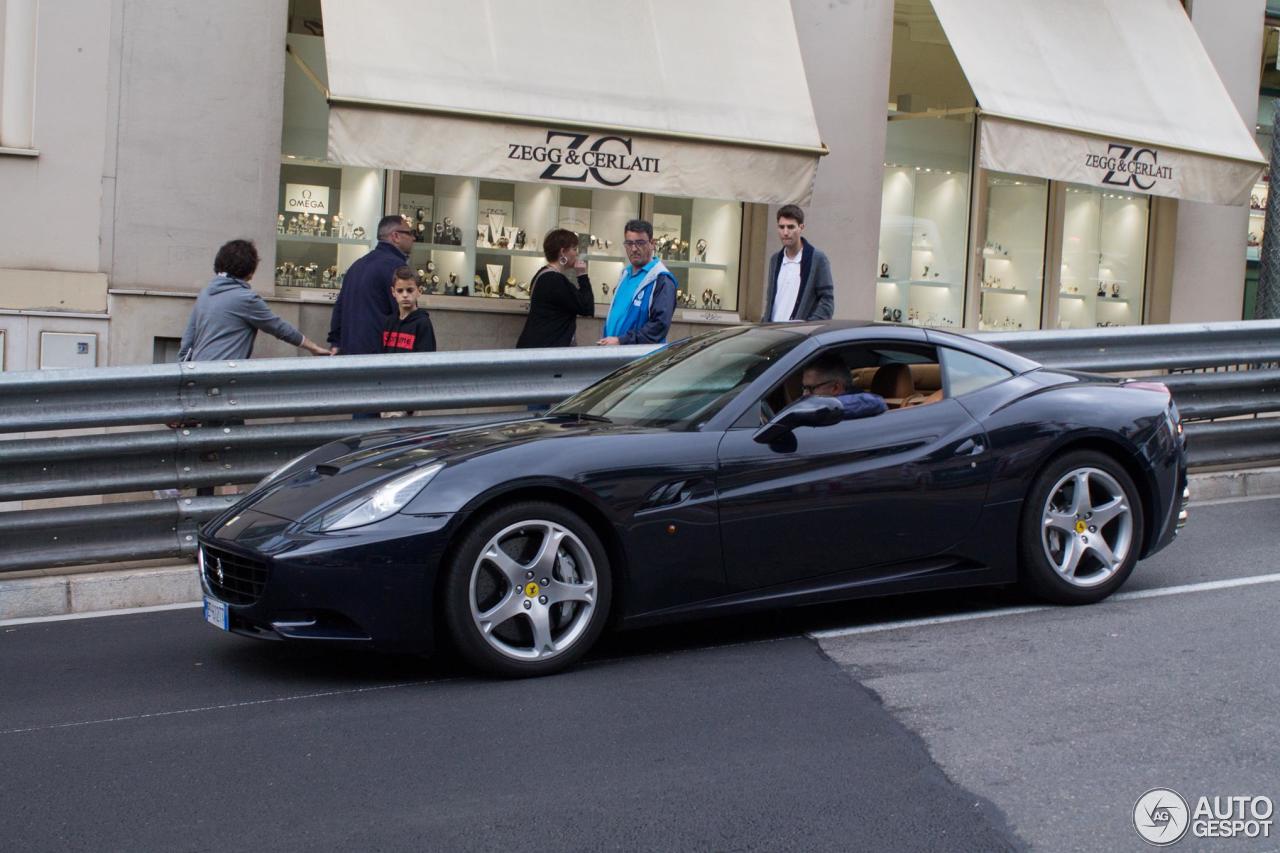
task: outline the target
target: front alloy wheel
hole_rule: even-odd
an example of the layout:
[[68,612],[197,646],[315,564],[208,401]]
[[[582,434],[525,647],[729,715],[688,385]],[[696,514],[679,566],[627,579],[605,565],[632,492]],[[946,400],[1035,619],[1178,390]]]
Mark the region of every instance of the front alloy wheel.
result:
[[557,505],[542,502],[512,505],[484,518],[464,538],[451,564],[446,593],[446,621],[459,650],[476,666],[507,675],[539,675],[562,669],[581,657],[601,632],[611,598],[607,558],[598,537],[579,516]]

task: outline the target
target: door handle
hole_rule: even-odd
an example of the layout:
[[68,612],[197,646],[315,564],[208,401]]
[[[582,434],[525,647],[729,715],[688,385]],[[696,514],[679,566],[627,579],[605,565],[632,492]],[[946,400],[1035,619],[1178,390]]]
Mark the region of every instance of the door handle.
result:
[[970,456],[977,455],[985,451],[985,446],[981,439],[968,438],[956,447],[953,455],[960,456]]

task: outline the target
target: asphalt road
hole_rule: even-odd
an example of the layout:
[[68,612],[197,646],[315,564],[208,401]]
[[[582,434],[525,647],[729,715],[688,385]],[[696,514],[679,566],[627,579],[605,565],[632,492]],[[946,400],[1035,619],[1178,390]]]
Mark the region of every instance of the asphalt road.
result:
[[[516,682],[485,681],[437,662],[301,649],[223,635],[203,625],[198,609],[0,627],[0,850],[206,850],[236,848],[401,850],[843,850],[1144,849],[1128,817],[1142,791],[1163,784],[1187,795],[1280,794],[1275,651],[1280,584],[1267,584],[974,618],[1027,601],[1000,591],[894,598],[633,633],[610,638],[587,664],[555,678]],[[1280,500],[1199,507],[1173,547],[1140,566],[1125,592],[1280,572],[1274,533]],[[1278,850],[1275,834],[1268,842],[1183,840],[1177,849]],[[810,635],[848,627],[867,632],[814,640]],[[897,621],[937,616],[960,620],[915,626]]]

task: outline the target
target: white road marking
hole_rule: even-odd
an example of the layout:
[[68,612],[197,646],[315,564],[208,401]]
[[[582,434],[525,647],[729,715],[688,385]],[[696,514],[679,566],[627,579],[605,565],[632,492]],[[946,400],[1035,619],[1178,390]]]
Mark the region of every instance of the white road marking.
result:
[[26,617],[0,620],[0,627],[18,625],[32,624],[104,617],[185,609],[192,609],[202,607],[201,601],[172,604],[138,607],[121,609],[63,614],[38,617]]
[[450,678],[441,678],[349,689],[336,690],[207,706],[121,716],[110,718],[60,723],[4,730],[0,730],[0,736],[113,723],[144,720],[186,714],[199,713],[337,696],[351,695],[438,683],[454,680]]
[[[1049,611],[1069,608],[1051,605],[1035,606],[1006,608],[936,617],[891,622],[809,632],[807,636],[815,640],[828,639],[887,631]],[[1109,603],[1170,596],[1280,582],[1280,573],[1262,575],[1165,587],[1114,594],[1095,606],[1104,606]]]

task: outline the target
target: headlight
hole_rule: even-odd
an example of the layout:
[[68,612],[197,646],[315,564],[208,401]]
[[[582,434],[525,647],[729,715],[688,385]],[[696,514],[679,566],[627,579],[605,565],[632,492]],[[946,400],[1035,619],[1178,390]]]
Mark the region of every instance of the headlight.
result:
[[270,473],[256,484],[251,491],[256,491],[275,481],[281,477],[285,472],[313,451],[309,450],[293,458]]
[[417,468],[383,483],[374,491],[342,504],[325,514],[321,519],[316,529],[322,532],[338,531],[365,525],[385,519],[398,512],[423,489],[428,482],[444,467],[443,463],[436,463],[422,468]]

